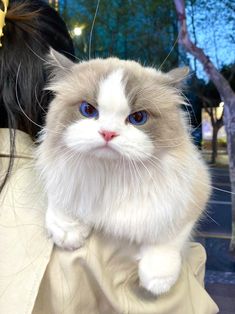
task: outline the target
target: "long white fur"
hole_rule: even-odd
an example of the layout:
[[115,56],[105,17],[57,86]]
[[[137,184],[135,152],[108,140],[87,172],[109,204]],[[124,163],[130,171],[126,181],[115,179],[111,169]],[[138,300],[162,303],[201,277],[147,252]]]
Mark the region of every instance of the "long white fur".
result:
[[[63,137],[63,145],[69,149],[69,153],[63,148],[57,146],[57,156],[51,161],[44,162],[43,156],[43,143],[39,149],[39,164],[46,182],[46,188],[49,202],[46,220],[47,227],[55,243],[60,246],[69,249],[74,249],[82,245],[89,232],[90,228],[100,229],[115,237],[125,238],[139,244],[140,250],[139,276],[142,285],[154,294],[160,294],[169,290],[179,276],[181,264],[181,251],[189,237],[195,221],[189,221],[185,224],[180,225],[179,221],[185,222],[189,207],[195,200],[191,183],[198,175],[198,170],[202,165],[194,147],[189,145],[189,158],[181,161],[173,155],[167,155],[159,160],[153,157],[154,146],[146,133],[126,122],[126,117],[132,112],[125,94],[125,84],[122,70],[113,71],[105,80],[100,81],[98,97],[99,113],[99,119],[81,119],[71,124],[65,131]],[[100,134],[101,130],[115,131],[119,135],[107,144]]]

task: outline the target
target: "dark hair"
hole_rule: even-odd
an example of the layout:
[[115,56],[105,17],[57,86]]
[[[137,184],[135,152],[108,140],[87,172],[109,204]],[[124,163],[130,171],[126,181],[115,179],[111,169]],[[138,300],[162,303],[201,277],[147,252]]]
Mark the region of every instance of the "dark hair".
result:
[[[11,157],[8,169],[9,174],[12,168],[15,142],[15,130],[19,129],[28,133],[34,140],[43,122],[43,120],[51,95],[43,89],[47,81],[47,73],[43,63],[46,55],[51,47],[64,54],[69,58],[73,60],[74,51],[72,42],[65,24],[56,11],[43,1],[39,0],[11,0],[6,17],[6,24],[3,30],[5,35],[1,38],[2,44],[0,52],[0,128],[9,128],[10,136]],[[7,175],[0,188],[1,191],[7,179]]]

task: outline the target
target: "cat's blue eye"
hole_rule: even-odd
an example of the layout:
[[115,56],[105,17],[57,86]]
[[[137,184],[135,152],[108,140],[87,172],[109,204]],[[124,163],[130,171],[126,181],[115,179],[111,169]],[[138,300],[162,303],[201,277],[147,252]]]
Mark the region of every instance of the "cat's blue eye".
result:
[[99,114],[97,109],[90,104],[85,101],[84,100],[81,104],[79,109],[81,114],[86,117],[89,118],[94,118],[98,117],[98,113]]
[[148,113],[146,111],[142,110],[143,111],[139,111],[129,115],[128,118],[128,120],[131,124],[136,125],[142,125],[146,123],[148,119]]

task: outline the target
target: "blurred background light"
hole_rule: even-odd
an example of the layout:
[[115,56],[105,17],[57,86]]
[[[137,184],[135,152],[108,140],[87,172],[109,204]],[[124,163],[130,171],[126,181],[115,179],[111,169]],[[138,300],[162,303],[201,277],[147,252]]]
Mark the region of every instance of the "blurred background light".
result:
[[74,35],[76,36],[80,36],[82,33],[82,28],[80,27],[75,27],[73,31]]

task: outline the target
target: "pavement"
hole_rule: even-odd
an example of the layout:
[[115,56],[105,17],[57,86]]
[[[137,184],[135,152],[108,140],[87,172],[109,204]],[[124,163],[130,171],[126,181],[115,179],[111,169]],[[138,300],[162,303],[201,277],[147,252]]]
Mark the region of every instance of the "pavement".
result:
[[[229,244],[231,236],[232,205],[231,202],[231,187],[229,179],[229,172],[228,167],[211,167],[210,170],[212,178],[212,186],[213,188],[211,197],[208,203],[206,215],[202,220],[199,226],[197,234],[199,241],[205,246],[207,253],[207,274],[206,281],[212,283],[218,282],[223,283],[228,283],[235,284],[235,256],[229,252]],[[218,274],[218,278],[216,277],[216,273]],[[229,276],[225,273],[230,273]]]
[[209,284],[211,285],[206,285],[206,288],[208,292],[212,297],[218,306],[220,311],[218,312],[221,314],[234,314],[235,312],[235,285],[233,286],[231,285],[229,286],[225,284]]
[[231,187],[229,179],[229,172],[228,167],[216,168],[218,167],[211,167],[210,169],[212,180],[212,194],[209,202],[208,203],[206,216],[202,221],[200,225],[200,231],[205,234],[209,236],[215,237],[230,238],[231,234],[231,221],[232,217],[231,196]]
[[223,154],[219,159],[219,163],[215,166],[211,166],[210,170],[212,178],[212,186],[213,188],[211,197],[207,207],[207,212],[198,229],[197,236],[197,240],[203,244],[207,252],[207,257],[205,281],[205,285],[208,292],[220,308],[220,313],[225,314],[235,314],[235,255],[232,255],[229,251],[229,244],[231,236],[231,222],[232,216],[231,195],[229,192],[231,191],[231,187],[229,179],[228,158]]

